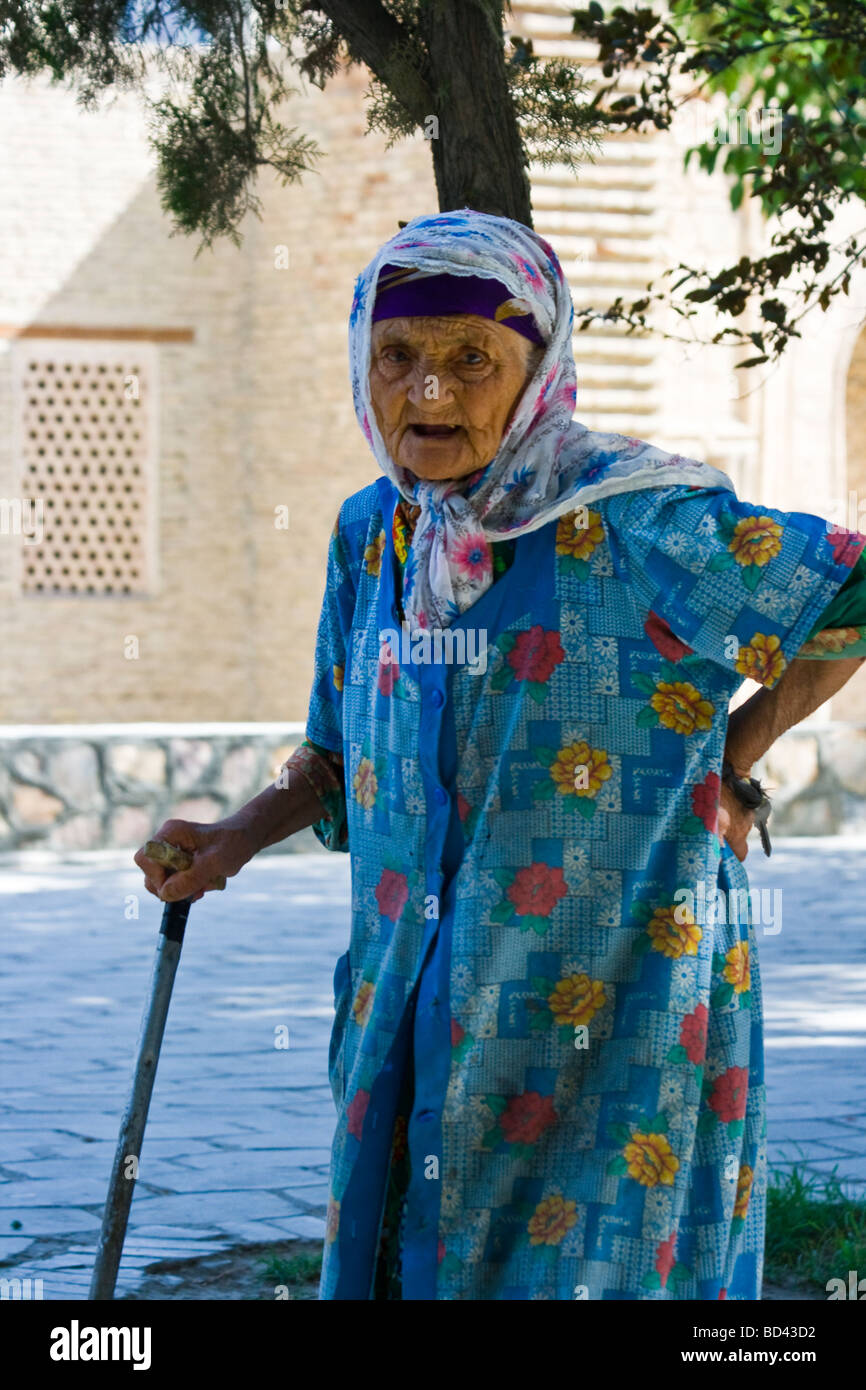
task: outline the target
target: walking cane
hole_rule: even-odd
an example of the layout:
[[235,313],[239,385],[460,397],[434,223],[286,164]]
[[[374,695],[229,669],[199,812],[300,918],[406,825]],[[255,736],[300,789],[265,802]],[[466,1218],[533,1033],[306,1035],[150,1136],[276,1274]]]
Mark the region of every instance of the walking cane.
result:
[[[143,1013],[130,1097],[122,1121],[103,1216],[102,1226],[89,1293],[89,1300],[112,1300],[125,1237],[143,1139],[166,1020],[192,898],[165,903],[149,991]],[[163,841],[149,841],[144,849],[147,857],[173,871],[182,871],[191,867],[194,856]],[[222,876],[214,881],[217,888],[225,888],[226,879]]]

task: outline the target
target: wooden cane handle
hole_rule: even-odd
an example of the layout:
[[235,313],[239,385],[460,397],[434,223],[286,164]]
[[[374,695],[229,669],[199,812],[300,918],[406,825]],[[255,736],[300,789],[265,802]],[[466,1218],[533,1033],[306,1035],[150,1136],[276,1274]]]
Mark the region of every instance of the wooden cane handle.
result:
[[[182,872],[191,868],[193,864],[193,855],[186,851],[163,840],[154,839],[147,842],[145,846],[145,855],[154,862],[174,872]],[[214,888],[221,891],[226,888],[226,876],[220,875],[211,881]]]

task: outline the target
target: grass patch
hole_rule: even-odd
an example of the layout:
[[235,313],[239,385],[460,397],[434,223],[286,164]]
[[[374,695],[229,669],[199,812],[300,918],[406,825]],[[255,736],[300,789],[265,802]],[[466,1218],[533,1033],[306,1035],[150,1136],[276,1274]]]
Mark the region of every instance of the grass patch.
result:
[[268,1282],[293,1286],[305,1285],[319,1280],[322,1264],[322,1252],[312,1253],[304,1252],[286,1258],[274,1256],[262,1267],[262,1278]]
[[846,1196],[836,1176],[836,1169],[827,1179],[796,1167],[789,1171],[772,1170],[768,1192],[764,1279],[770,1282],[800,1284],[825,1290],[829,1278],[842,1278],[847,1281],[849,1270],[866,1270],[866,1204],[852,1200]]

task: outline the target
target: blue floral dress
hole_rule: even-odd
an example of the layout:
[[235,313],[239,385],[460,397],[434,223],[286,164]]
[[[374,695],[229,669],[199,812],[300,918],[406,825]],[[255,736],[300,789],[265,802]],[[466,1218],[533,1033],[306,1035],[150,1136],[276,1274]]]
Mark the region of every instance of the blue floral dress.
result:
[[324,844],[352,855],[352,925],[349,949],[337,964],[329,1073],[338,1110],[321,1297],[328,1299],[759,1299],[767,1194],[760,981],[746,870],[715,834],[729,700],[746,675],[772,688],[848,577],[866,542],[811,515],[753,506],[726,489],[679,486],[616,494],[515,539],[510,566],[452,626],[447,656],[396,641],[402,614],[393,521],[400,494],[385,477],[344,503],[331,541],[307,737],[344,759],[344,800],[340,815],[316,827]]

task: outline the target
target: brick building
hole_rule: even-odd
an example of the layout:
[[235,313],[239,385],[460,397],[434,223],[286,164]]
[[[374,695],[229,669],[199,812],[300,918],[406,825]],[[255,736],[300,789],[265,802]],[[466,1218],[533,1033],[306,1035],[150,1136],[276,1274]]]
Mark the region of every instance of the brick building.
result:
[[[356,68],[319,90],[305,85],[291,101],[288,123],[316,139],[327,154],[300,185],[260,179],[263,217],[246,219],[241,248],[225,242],[196,256],[197,242],[174,234],[160,206],[142,109],[124,94],[95,114],[80,110],[72,93],[41,80],[0,84],[0,643],[0,724],[77,724],[157,721],[299,721],[305,718],[328,535],[341,500],[376,477],[376,466],[354,419],[348,375],[346,325],[354,277],[399,222],[436,208],[429,147],[420,136],[386,149],[382,136],[364,134],[366,75]],[[733,352],[596,329],[575,335],[579,418],[592,428],[621,430],[725,468],[746,500],[816,512],[866,528],[866,275],[861,270],[848,298],[814,314],[778,366],[736,373]],[[769,236],[752,207],[731,212],[724,179],[681,168],[693,127],[688,116],[676,132],[610,140],[577,179],[565,170],[533,168],[535,223],[564,260],[577,307],[637,293],[671,263],[723,265]],[[512,29],[532,36],[538,53],[577,55],[592,76],[592,50],[572,39],[567,3],[515,3]],[[861,673],[833,703],[834,719],[866,722],[866,676]],[[855,229],[860,209],[851,208],[839,230]]]

